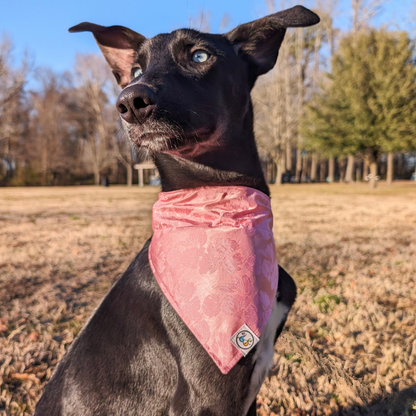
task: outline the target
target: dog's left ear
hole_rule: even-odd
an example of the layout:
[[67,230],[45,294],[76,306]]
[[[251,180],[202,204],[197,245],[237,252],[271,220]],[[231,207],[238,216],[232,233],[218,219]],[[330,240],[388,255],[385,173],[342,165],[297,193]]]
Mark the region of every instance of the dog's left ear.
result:
[[314,25],[319,23],[320,19],[316,14],[302,6],[296,6],[291,8],[239,26],[225,35],[235,47],[236,51],[241,58],[249,63],[254,79],[270,70],[274,67],[278,56],[278,52],[285,35],[286,29],[290,27],[305,27]]
[[115,26],[107,27],[85,22],[70,28],[69,31],[71,33],[89,31],[93,33],[94,37],[106,60],[110,66],[115,77],[119,85],[123,88],[130,82],[132,68],[136,51],[147,38],[132,30],[122,26]]

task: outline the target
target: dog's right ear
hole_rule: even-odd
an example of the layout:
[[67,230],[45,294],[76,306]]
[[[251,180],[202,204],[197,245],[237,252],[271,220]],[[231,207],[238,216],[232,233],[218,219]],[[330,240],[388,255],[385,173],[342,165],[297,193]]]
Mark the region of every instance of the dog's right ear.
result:
[[278,56],[278,52],[285,35],[286,29],[290,27],[305,27],[317,24],[320,20],[316,14],[302,6],[297,6],[239,26],[225,35],[233,45],[238,55],[249,64],[250,72],[253,83],[257,77],[271,70],[275,64]]
[[89,31],[93,33],[94,37],[106,60],[110,66],[117,81],[122,89],[130,82],[131,72],[136,51],[146,39],[144,36],[129,29],[122,26],[115,26],[107,27],[85,22],[70,28],[69,31],[71,33]]

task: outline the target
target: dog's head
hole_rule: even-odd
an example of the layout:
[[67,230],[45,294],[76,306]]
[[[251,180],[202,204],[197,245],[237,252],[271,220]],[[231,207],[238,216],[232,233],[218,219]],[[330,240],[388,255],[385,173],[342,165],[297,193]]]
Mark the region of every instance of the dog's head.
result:
[[273,68],[287,28],[310,26],[319,22],[318,16],[301,5],[242,25],[223,35],[212,35],[188,29],[177,30],[168,34],[161,34],[149,39],[129,29],[120,26],[104,27],[89,23],[82,23],[70,29],[70,32],[91,31],[122,89],[116,104],[124,125],[133,144],[139,147],[145,147],[153,153],[162,151],[176,153],[188,159],[211,148],[224,145],[243,128],[252,128],[252,113],[250,92],[258,76],[264,74]]

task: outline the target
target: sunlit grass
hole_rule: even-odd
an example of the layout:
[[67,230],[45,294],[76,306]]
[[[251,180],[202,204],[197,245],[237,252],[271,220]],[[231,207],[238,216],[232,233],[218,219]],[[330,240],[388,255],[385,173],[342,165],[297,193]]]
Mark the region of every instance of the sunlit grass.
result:
[[[277,344],[273,372],[262,387],[259,397],[259,414],[313,415],[334,415],[341,409],[359,408],[362,414],[377,415],[377,402],[386,397],[388,401],[384,408],[395,408],[400,416],[409,414],[416,399],[410,391],[416,384],[416,188],[414,184],[401,183],[389,188],[382,184],[373,192],[364,185],[332,185],[324,184],[271,186],[272,202],[275,218],[275,236],[279,262],[297,281],[299,295],[289,318],[287,327]],[[92,311],[151,235],[151,208],[157,197],[157,188],[111,187],[26,188],[2,189],[0,195],[0,415],[30,415],[52,371]]]

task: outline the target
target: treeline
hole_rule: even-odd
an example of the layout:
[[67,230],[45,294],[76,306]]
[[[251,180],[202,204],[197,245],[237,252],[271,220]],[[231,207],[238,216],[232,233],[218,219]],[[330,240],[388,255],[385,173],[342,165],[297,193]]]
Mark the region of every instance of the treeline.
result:
[[[311,28],[288,31],[280,52],[277,66],[272,73],[260,80],[253,93],[256,116],[256,136],[262,153],[270,159],[276,171],[277,182],[327,181],[332,182],[338,180],[345,182],[368,180],[373,187],[380,177],[392,183],[393,178],[409,179],[415,170],[416,130],[416,85],[415,42],[406,31],[377,29],[370,26],[372,17],[381,12],[382,0],[351,0],[351,29],[345,33],[333,26],[339,0],[316,0],[314,8],[321,17],[321,24]],[[274,2],[268,1],[270,12],[274,10]],[[290,5],[283,1],[279,6]]]
[[[349,31],[342,31],[334,25],[340,0],[313,0],[308,5],[321,16],[321,23],[314,27],[288,30],[280,51],[276,68],[258,81],[253,91],[256,136],[267,177],[275,182],[350,182],[368,180],[373,187],[379,177],[390,182],[395,178],[409,179],[415,170],[416,130],[416,84],[415,41],[404,31],[370,27],[372,18],[382,11],[383,0],[349,0],[352,24]],[[119,91],[111,73],[100,54],[78,55],[73,70],[60,75],[47,68],[33,68],[26,56],[17,63],[10,38],[0,38],[0,185],[56,185],[98,183],[104,178],[113,183],[133,183],[133,164],[137,159],[118,124],[118,116],[114,104]],[[270,13],[293,6],[292,0],[282,0],[277,4],[272,0],[265,0]],[[209,13],[203,13],[195,19],[199,30],[209,31]],[[231,19],[224,15],[220,28],[225,30]]]
[[[131,148],[118,125],[118,114],[114,105],[118,92],[118,88],[106,63],[100,55],[77,55],[74,70],[60,75],[47,68],[32,68],[28,59],[24,57],[20,63],[16,63],[13,54],[13,46],[10,38],[4,37],[0,42],[0,185],[58,185],[98,183],[104,178],[114,183],[132,183],[132,155]],[[28,88],[28,81],[36,85],[36,88]]]

